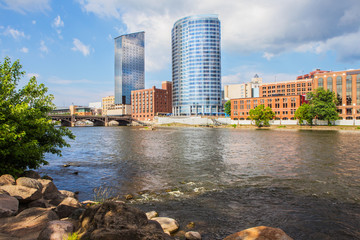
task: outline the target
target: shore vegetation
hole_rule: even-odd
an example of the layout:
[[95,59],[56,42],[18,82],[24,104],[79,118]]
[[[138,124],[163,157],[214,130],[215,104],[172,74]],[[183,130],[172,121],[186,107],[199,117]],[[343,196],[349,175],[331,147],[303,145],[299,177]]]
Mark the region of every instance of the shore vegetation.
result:
[[44,157],[46,153],[61,155],[61,148],[71,146],[66,142],[66,138],[74,139],[75,137],[70,130],[64,127],[56,127],[48,114],[56,107],[52,102],[54,98],[51,94],[47,94],[48,89],[42,84],[37,83],[36,77],[32,77],[21,89],[18,82],[22,80],[25,74],[19,61],[11,62],[10,58],[6,57],[2,63],[0,61],[0,155],[0,174],[10,174],[14,176],[19,176],[25,169],[35,169],[47,163]]

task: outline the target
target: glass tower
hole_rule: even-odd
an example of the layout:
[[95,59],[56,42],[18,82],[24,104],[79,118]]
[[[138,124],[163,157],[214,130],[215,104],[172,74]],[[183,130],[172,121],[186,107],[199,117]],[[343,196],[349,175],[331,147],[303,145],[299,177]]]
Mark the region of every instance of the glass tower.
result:
[[120,36],[115,39],[115,67],[114,65],[115,73],[115,95],[115,104],[130,104],[131,91],[134,90],[144,89],[144,38],[145,32],[138,32]]
[[217,15],[197,15],[183,18],[175,22],[172,32],[172,70],[173,92],[173,115],[183,115],[214,114],[221,111],[221,67],[220,22]]

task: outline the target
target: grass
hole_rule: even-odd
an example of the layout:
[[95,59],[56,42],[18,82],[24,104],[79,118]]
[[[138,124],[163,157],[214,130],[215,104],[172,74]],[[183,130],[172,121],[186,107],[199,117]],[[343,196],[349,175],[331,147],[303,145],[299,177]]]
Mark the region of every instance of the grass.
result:
[[276,128],[286,128],[286,126],[285,125],[281,125]]
[[80,238],[76,232],[75,232],[71,234],[69,234],[68,238],[64,238],[64,240],[80,240]]
[[111,188],[105,187],[100,186],[100,187],[94,189],[94,201],[97,202],[102,203],[104,202],[111,197],[113,192]]

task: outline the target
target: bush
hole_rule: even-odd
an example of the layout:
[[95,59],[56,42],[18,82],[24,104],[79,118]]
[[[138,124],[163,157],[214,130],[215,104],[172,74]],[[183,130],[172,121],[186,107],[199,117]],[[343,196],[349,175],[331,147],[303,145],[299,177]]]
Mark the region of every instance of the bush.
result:
[[21,71],[22,67],[18,60],[12,64],[7,56],[2,64],[0,61],[0,109],[0,175],[6,173],[17,176],[27,169],[35,169],[48,162],[44,158],[44,153],[49,153],[61,155],[60,148],[70,146],[63,137],[68,137],[74,140],[74,136],[69,129],[63,127],[57,128],[48,115],[56,106],[52,103],[53,95],[46,95],[48,89],[42,84],[38,85],[35,77],[32,77],[26,85],[22,89],[17,89],[18,81],[24,76],[25,72]]

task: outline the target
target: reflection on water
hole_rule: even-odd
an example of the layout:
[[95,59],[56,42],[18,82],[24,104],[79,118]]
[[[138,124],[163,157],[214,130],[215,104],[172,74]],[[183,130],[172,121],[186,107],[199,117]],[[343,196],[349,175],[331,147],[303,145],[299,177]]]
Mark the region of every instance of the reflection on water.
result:
[[[359,229],[360,215],[360,180],[359,167],[360,149],[358,145],[360,138],[360,132],[320,131],[276,131],[196,128],[166,128],[153,131],[145,131],[129,127],[92,127],[88,128],[71,128],[77,137],[75,141],[71,141],[72,148],[63,150],[63,157],[48,155],[49,165],[42,168],[40,172],[52,176],[58,188],[73,191],[80,191],[80,200],[93,199],[93,190],[99,186],[111,187],[115,196],[147,190],[158,193],[155,207],[180,219],[199,222],[199,232],[203,229],[205,239],[220,239],[232,232],[256,225],[268,225],[280,227],[300,239],[360,239]],[[166,189],[177,189],[171,194],[164,194]],[[153,199],[150,194],[144,194],[143,199]],[[149,206],[138,203],[145,211]],[[73,164],[67,168],[62,167],[67,163]]]

